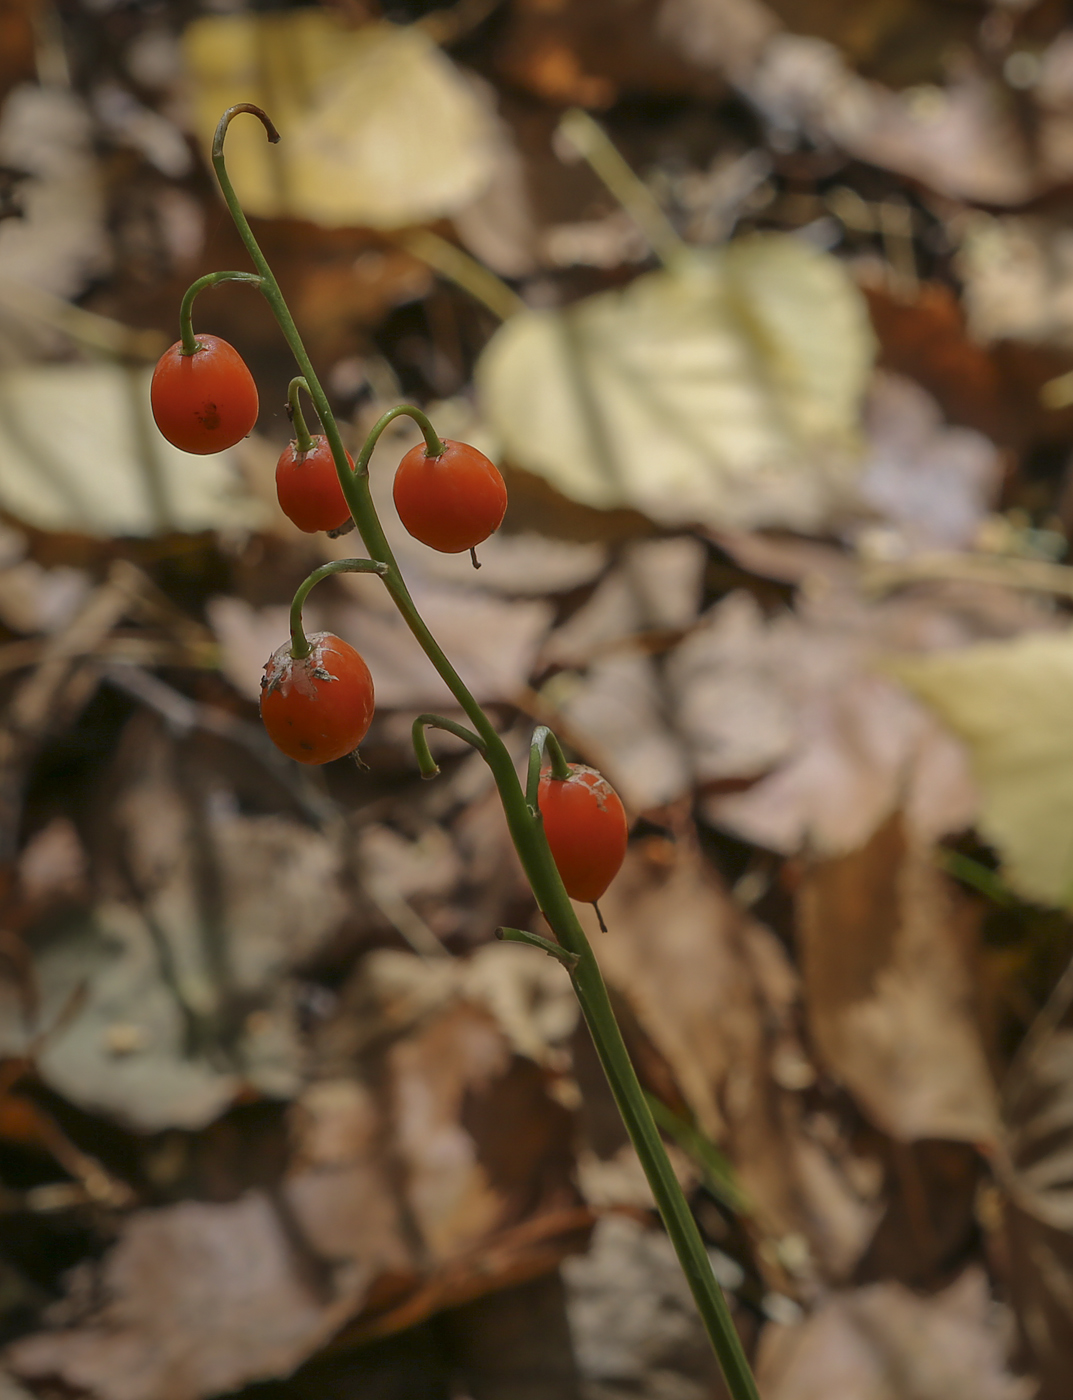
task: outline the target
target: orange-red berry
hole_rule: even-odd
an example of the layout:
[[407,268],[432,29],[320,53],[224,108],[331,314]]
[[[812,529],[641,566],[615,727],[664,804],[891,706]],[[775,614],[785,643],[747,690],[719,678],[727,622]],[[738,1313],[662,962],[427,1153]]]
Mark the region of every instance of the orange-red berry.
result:
[[395,475],[393,495],[399,518],[409,533],[421,542],[438,551],[448,553],[464,552],[483,542],[499,527],[507,507],[506,486],[497,468],[486,456],[468,444],[444,439],[444,451],[439,457],[429,457],[423,442],[404,455]]
[[538,802],[549,847],[568,895],[581,902],[594,902],[602,896],[621,866],[627,848],[628,824],[622,802],[609,783],[595,769],[571,763],[569,778],[554,778],[550,766],[542,771],[538,789]]
[[310,655],[296,660],[291,654],[290,642],[280,647],[267,662],[261,684],[261,715],[267,732],[278,748],[295,760],[309,764],[322,764],[354,752],[367,731],[374,713],[374,689],[371,675],[361,655],[345,641],[328,632],[309,634]]
[[251,431],[257,420],[259,403],[256,385],[243,359],[229,343],[213,335],[196,336],[197,349],[192,355],[183,355],[180,340],[163,353],[154,371],[151,384],[151,407],[158,427],[164,437],[175,446],[192,454],[207,455],[233,446]]
[[[329,444],[323,435],[315,435],[309,452],[300,453],[294,440],[287,446],[279,457],[275,474],[277,496],[281,509],[298,528],[309,533],[339,529],[350,518],[350,509],[345,500]],[[353,471],[354,464],[350,455],[346,453],[349,466]]]

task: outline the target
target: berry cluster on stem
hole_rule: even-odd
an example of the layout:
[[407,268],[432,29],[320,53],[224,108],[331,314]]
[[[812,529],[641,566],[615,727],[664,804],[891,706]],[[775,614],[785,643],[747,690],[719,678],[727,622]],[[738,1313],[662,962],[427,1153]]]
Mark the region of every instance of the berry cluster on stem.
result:
[[[236,371],[243,412],[234,414],[203,391],[211,373],[184,397],[178,389],[211,368],[222,342],[192,333],[193,301],[200,291],[226,280],[248,281],[265,295],[298,365],[289,398],[296,436],[283,472],[300,513],[315,495],[319,509],[295,520],[302,529],[338,529],[323,522],[349,512],[369,557],[333,562],[314,571],[297,590],[291,612],[291,636],[267,666],[261,710],[273,739],[300,762],[326,762],[354,749],[369,725],[373,702],[372,678],[357,652],[329,634],[305,635],[301,607],[312,587],[331,574],[347,571],[376,573],[473,728],[432,713],[416,717],[412,742],[423,777],[438,773],[425,733],[431,726],[452,733],[481,753],[497,784],[510,834],[552,938],[517,929],[499,929],[498,936],[537,948],[563,962],[571,979],[605,1073],[734,1400],[758,1400],[755,1383],[711,1262],[669,1159],[617,1025],[595,955],[570,900],[597,901],[622,863],[628,832],[623,806],[605,779],[590,768],[568,763],[556,738],[544,725],[535,730],[524,789],[507,746],[441,649],[414,604],[375,510],[369,486],[369,461],[381,433],[400,414],[415,419],[425,440],[405,457],[396,476],[395,498],[401,521],[417,539],[442,552],[472,551],[502,522],[507,491],[494,465],[466,444],[440,439],[424,412],[407,404],[393,408],[378,419],[355,463],[346,452],[333,414],[282,294],[236,197],[223,160],[228,124],[241,112],[260,119],[271,142],[280,137],[262,109],[244,102],[222,114],[211,156],[224,199],[257,271],[212,273],[194,283],[182,301],[180,339],[157,366],[164,392],[154,395],[154,412],[166,437],[177,423],[196,451],[216,451],[250,430],[256,418],[256,389],[251,420],[249,388]],[[320,421],[324,436],[308,433],[298,393],[307,392]],[[214,415],[230,425],[223,434],[201,421]],[[326,482],[321,467],[330,460],[335,476]]]

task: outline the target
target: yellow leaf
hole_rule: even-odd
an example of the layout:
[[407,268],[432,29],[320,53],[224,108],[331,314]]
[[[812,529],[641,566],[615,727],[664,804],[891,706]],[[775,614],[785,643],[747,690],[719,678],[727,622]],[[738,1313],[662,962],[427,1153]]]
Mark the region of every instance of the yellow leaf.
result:
[[103,536],[148,536],[173,530],[193,532],[213,528],[255,528],[262,523],[262,509],[249,497],[236,470],[234,452],[195,457],[165,442],[152,420],[149,404],[150,371],[100,364],[23,366],[0,373],[0,509],[39,529]]
[[194,118],[198,136],[209,150],[221,112],[237,102],[250,101],[266,109],[283,136],[278,148],[270,146],[259,123],[247,117],[233,123],[227,138],[228,169],[243,207],[257,217],[299,217],[326,226],[400,227],[447,216],[472,201],[491,179],[494,148],[494,123],[472,87],[422,30],[377,23],[353,29],[327,10],[310,9],[204,18],[187,27],[183,45],[194,88]]
[[1005,880],[1026,899],[1066,907],[1073,904],[1073,631],[1029,635],[1007,642],[987,643],[920,659],[897,659],[886,667],[935,711],[967,743],[984,801],[977,829],[1000,852]]
[[851,494],[859,466],[858,416],[874,353],[874,341],[862,297],[840,262],[787,235],[757,235],[715,252],[692,253],[669,267],[640,277],[624,290],[596,294],[562,310],[527,311],[507,320],[486,347],[476,373],[485,414],[513,462],[548,479],[562,493],[599,509],[633,505],[666,525],[699,522],[740,528],[772,524],[815,529]]

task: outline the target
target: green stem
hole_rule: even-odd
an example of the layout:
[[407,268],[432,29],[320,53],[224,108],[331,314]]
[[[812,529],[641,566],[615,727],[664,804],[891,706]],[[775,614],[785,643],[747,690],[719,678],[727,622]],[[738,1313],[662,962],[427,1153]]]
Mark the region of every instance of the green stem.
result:
[[314,444],[301,409],[300,400],[300,389],[309,389],[303,376],[296,376],[290,382],[288,389],[288,403],[291,420],[295,431],[295,445],[297,455],[303,456],[311,451]]
[[602,128],[589,114],[578,108],[572,108],[562,116],[559,127],[622,207],[636,223],[658,259],[666,267],[679,260],[688,249],[651,192],[632,169]]
[[725,1300],[713,1274],[703,1242],[672,1169],[614,1017],[598,964],[559,876],[541,825],[530,809],[509,750],[436,641],[413,603],[373,506],[367,467],[376,437],[392,419],[405,412],[422,426],[430,455],[439,455],[442,446],[426,417],[411,407],[396,408],[379,420],[361,454],[359,467],[351,472],[335,419],[278,285],[240,207],[224,165],[223,145],[228,124],[238,112],[249,112],[262,120],[271,141],[279,138],[266,114],[251,104],[241,104],[225,112],[216,130],[212,160],[228,208],[261,278],[262,289],[299,366],[329,442],[345,498],[371,559],[363,565],[382,564],[384,583],[402,617],[473,726],[498,789],[511,836],[540,908],[561,947],[578,959],[571,977],[600,1059],[727,1380],[732,1400],[758,1400],[756,1389]]
[[449,279],[485,306],[502,322],[526,309],[526,303],[505,282],[454,244],[428,229],[417,229],[397,236],[399,244],[434,270]]
[[575,968],[579,960],[578,954],[568,952],[559,945],[541,936],[530,932],[509,927],[500,927],[495,930],[495,937],[502,941],[521,943],[538,949],[553,957],[571,971]]
[[440,770],[429,748],[425,731],[427,727],[437,728],[450,733],[463,740],[483,755],[487,747],[480,738],[464,726],[444,717],[431,714],[422,714],[415,719],[412,726],[412,741],[422,777],[428,779],[437,776]]
[[355,474],[367,477],[371,458],[376,445],[381,435],[391,422],[402,416],[408,416],[414,420],[421,429],[426,441],[426,457],[439,458],[446,449],[445,443],[440,439],[427,416],[419,409],[410,405],[399,405],[386,412],[376,423],[370,431],[355,465]]
[[290,611],[291,655],[295,660],[302,659],[310,654],[311,648],[303,629],[302,612],[305,600],[314,586],[327,577],[340,573],[371,573],[383,577],[387,571],[387,566],[379,561],[355,558],[331,561],[313,571],[299,586],[294,595]]
[[676,1141],[681,1149],[700,1166],[708,1188],[728,1209],[743,1217],[755,1214],[752,1203],[739,1186],[731,1165],[715,1145],[692,1124],[677,1115],[655,1095],[646,1092],[646,1099],[658,1127]]
[[192,313],[194,300],[201,291],[227,281],[238,281],[255,284],[261,284],[261,277],[256,274],[238,271],[220,271],[207,274],[196,280],[187,290],[181,302],[180,310],[181,354],[187,356],[195,354],[198,346],[192,327]]
[[571,771],[558,740],[552,731],[546,726],[540,725],[534,732],[531,743],[528,763],[526,787],[526,800],[534,814],[539,811],[538,800],[539,780],[543,763],[545,747],[550,751],[552,775],[555,779],[564,780],[569,778]]

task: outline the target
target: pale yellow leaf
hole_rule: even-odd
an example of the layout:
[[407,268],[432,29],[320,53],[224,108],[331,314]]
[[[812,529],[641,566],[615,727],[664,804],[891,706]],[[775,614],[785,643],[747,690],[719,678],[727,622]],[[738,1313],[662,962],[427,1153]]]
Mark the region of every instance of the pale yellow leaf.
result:
[[156,429],[149,406],[149,371],[100,363],[27,366],[0,373],[0,509],[36,528],[104,536],[147,536],[174,530],[194,532],[212,528],[255,527],[262,521],[262,510],[244,491],[229,452],[197,457],[171,446]]
[[194,119],[198,135],[208,150],[222,111],[238,102],[251,101],[267,109],[283,138],[277,147],[270,146],[259,123],[247,116],[233,123],[227,137],[228,170],[245,210],[261,217],[299,217],[326,226],[401,227],[449,215],[472,201],[487,185],[494,170],[495,126],[475,90],[420,28],[376,23],[354,29],[328,10],[310,9],[204,18],[190,25],[183,36],[186,60],[194,85]]
[[513,462],[548,479],[562,493],[597,508],[632,506],[667,524],[818,527],[849,497],[859,468],[859,407],[872,365],[874,342],[862,297],[838,261],[787,235],[757,235],[715,252],[691,253],[670,268],[641,276],[624,290],[595,294],[563,310],[527,311],[506,321],[486,348],[476,371],[485,414]]
[[1073,631],[1026,636],[1007,642],[986,643],[922,659],[899,659],[887,668],[923,700],[967,743],[984,801],[977,828],[1001,853],[1005,880],[1027,899],[1064,907],[1073,903]]

